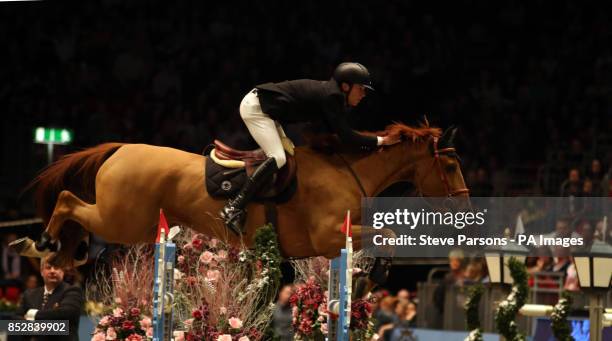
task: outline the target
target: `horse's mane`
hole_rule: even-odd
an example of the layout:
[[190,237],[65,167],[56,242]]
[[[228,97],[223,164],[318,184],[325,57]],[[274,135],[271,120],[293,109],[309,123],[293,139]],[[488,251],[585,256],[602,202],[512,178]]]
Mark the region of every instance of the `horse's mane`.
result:
[[388,136],[399,137],[403,140],[410,140],[414,142],[422,139],[426,139],[430,137],[440,137],[442,132],[440,128],[436,127],[431,127],[426,119],[423,123],[420,123],[418,127],[412,127],[400,122],[395,122],[392,124],[387,126],[384,131],[372,132],[362,132],[365,134],[375,136]]
[[[414,142],[427,139],[430,137],[440,137],[442,133],[441,129],[437,127],[431,127],[426,118],[423,123],[420,123],[417,127],[413,127],[400,122],[395,122],[392,124],[387,126],[384,130],[375,132],[369,131],[360,131],[361,134],[372,136],[399,136],[403,140],[409,140]],[[303,137],[307,145],[316,150],[326,152],[338,151],[341,144],[337,136],[329,133],[320,133],[318,134],[307,130],[303,132]]]

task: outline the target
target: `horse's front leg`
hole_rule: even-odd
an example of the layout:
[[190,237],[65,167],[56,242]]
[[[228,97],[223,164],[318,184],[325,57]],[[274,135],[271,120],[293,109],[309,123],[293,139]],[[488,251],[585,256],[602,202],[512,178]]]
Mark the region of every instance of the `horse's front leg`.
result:
[[[362,288],[357,291],[357,295],[362,296],[377,285],[381,285],[386,282],[392,262],[391,262],[395,247],[391,246],[379,247],[371,254],[376,256],[374,263],[367,277],[367,282],[357,285]],[[352,230],[353,250],[358,251],[364,248],[373,246],[372,239],[377,235],[381,235],[385,238],[395,238],[395,233],[391,230],[386,228],[380,229],[359,225],[353,225]],[[339,224],[333,228],[333,232],[327,234],[327,238],[319,238],[315,243],[326,246],[325,252],[321,252],[325,257],[331,259],[339,256],[341,249],[345,247],[346,243],[346,236],[341,231],[342,224]]]

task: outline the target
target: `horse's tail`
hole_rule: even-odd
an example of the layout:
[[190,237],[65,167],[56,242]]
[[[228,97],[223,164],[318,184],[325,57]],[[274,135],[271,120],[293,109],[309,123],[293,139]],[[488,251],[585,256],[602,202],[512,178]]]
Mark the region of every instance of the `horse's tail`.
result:
[[43,170],[26,188],[35,188],[35,199],[37,211],[39,215],[43,220],[46,226],[53,212],[59,193],[63,190],[69,190],[86,202],[95,203],[95,180],[98,170],[107,159],[118,149],[125,144],[119,143],[106,143],[77,152],[66,155]]

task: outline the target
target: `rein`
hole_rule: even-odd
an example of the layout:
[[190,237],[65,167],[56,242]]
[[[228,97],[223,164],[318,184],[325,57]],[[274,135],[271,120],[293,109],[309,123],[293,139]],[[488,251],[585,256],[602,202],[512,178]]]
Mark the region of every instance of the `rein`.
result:
[[363,197],[367,197],[367,194],[358,176],[355,172],[351,166],[341,154],[337,153],[338,156],[343,162],[346,166],[356,182],[363,196]]
[[[446,197],[451,198],[458,195],[465,194],[469,194],[470,190],[466,187],[456,189],[452,189],[450,185],[446,174],[443,170],[440,158],[441,155],[456,154],[456,149],[453,147],[438,149],[438,137],[434,137],[433,140],[434,158],[430,170],[426,176],[432,173],[433,168],[436,168],[439,177],[444,186],[446,193]],[[367,194],[358,176],[349,163],[341,154],[337,153],[337,154],[349,171],[357,184],[363,196],[367,198]]]

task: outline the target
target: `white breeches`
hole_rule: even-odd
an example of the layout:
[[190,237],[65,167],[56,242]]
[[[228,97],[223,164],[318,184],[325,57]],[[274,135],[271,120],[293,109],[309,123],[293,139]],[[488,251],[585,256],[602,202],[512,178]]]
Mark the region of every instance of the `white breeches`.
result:
[[281,137],[286,137],[285,133],[279,123],[275,121],[266,114],[262,112],[261,106],[257,94],[251,91],[243,99],[239,108],[241,117],[245,123],[251,135],[268,157],[273,157],[279,169],[286,163],[286,155],[281,141]]

